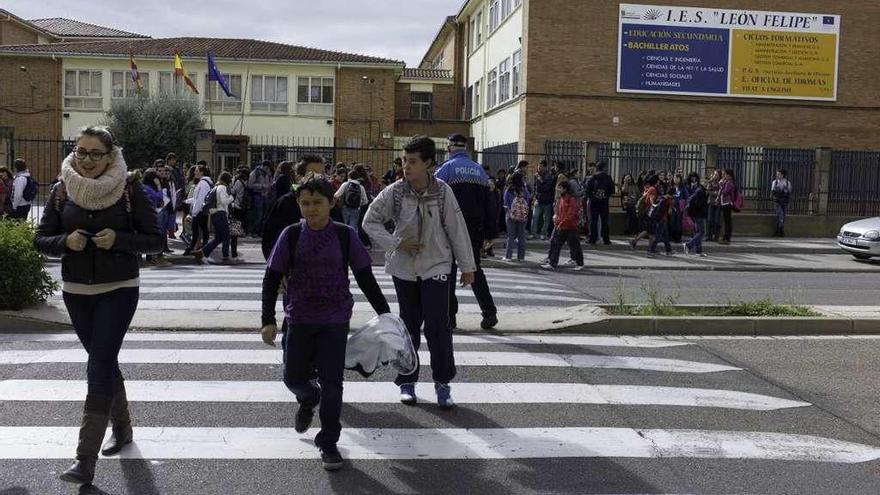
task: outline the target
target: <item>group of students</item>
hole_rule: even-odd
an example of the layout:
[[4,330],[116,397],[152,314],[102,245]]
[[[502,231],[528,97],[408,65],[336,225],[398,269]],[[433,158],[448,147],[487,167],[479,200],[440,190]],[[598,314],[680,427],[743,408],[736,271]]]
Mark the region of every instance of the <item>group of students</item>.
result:
[[14,173],[5,166],[0,166],[0,218],[8,218],[14,220],[22,220],[28,217],[32,204],[36,199],[39,185],[29,172],[26,161],[21,158],[16,158],[13,163]]

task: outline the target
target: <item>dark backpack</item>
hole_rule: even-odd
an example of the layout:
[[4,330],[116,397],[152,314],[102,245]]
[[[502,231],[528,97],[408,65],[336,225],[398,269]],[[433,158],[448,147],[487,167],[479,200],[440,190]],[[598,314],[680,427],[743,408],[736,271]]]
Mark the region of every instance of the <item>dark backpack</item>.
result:
[[249,211],[252,207],[252,192],[248,189],[245,181],[239,179],[235,182],[242,182],[244,187],[238,193],[241,197],[236,196],[236,200],[239,204],[239,209],[243,211]]
[[349,182],[344,196],[343,201],[344,205],[349,208],[361,208],[362,198],[361,189],[358,184],[353,182]]
[[27,176],[26,179],[27,181],[22,194],[23,199],[28,202],[31,202],[37,197],[39,186],[36,180],[29,176]]
[[651,220],[656,222],[662,220],[668,211],[668,207],[666,198],[661,196],[657,201],[652,203],[648,211],[648,218]]
[[701,187],[693,192],[687,203],[686,212],[692,218],[703,218],[707,216],[708,212],[708,198],[704,188]]
[[219,186],[214,186],[204,199],[202,211],[205,212],[210,213],[210,210],[217,208],[217,187]]
[[[343,268],[347,277],[350,257],[351,230],[347,225],[337,222],[332,222],[336,226],[336,230],[339,240],[343,264]],[[289,226],[290,231],[288,236],[289,264],[288,278],[292,277],[293,273],[296,251],[303,224],[302,222]]]

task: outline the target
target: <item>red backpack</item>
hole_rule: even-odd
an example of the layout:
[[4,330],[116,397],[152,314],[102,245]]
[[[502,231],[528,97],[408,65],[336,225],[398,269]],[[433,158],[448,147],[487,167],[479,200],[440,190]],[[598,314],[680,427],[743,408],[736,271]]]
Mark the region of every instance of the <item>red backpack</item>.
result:
[[739,186],[735,186],[735,191],[734,198],[732,206],[733,211],[739,213],[744,209],[745,203],[744,197],[738,187]]

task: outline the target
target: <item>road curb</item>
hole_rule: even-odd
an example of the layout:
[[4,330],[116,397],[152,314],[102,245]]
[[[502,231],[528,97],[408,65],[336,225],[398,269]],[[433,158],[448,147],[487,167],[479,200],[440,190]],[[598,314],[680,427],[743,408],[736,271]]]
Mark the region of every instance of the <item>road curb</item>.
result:
[[570,333],[616,335],[677,335],[762,336],[810,335],[873,335],[880,334],[880,319],[864,319],[809,317],[786,317],[782,318],[764,317],[665,317],[643,316],[611,316],[595,322],[583,323],[567,327],[541,331],[539,333]]
[[72,324],[45,319],[41,319],[7,314],[0,314],[0,331],[11,329],[16,332],[32,332],[36,333],[43,332],[55,332],[59,330],[73,330]]

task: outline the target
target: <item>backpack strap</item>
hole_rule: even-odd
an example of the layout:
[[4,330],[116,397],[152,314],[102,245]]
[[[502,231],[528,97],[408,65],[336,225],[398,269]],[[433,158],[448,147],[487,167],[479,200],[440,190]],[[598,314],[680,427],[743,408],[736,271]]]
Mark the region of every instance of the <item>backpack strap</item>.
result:
[[289,264],[288,277],[292,279],[294,267],[297,247],[302,229],[302,223],[298,223],[290,226],[289,230],[288,241]]
[[338,222],[334,222],[339,240],[341,250],[343,265],[343,269],[347,275],[350,264],[351,229],[347,225]]

